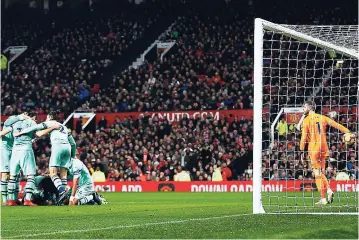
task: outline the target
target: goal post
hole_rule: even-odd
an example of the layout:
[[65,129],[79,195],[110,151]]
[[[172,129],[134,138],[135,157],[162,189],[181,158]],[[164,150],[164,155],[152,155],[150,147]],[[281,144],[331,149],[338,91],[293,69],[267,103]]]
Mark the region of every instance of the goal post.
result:
[[[319,114],[326,115],[330,112],[334,112],[333,119],[359,135],[359,117],[358,44],[358,26],[324,26],[286,25],[278,24],[257,18],[255,22],[254,35],[254,114],[253,195],[253,213],[321,213],[358,214],[358,174],[355,168],[359,164],[358,139],[354,145],[343,146],[340,133],[331,129],[327,136],[328,143],[334,143],[341,146],[340,150],[335,148],[331,149],[331,161],[325,171],[328,175],[329,183],[337,182],[335,193],[336,200],[335,204],[319,207],[314,204],[319,195],[315,188],[315,182],[311,177],[305,178],[294,176],[300,171],[310,171],[310,162],[307,169],[302,167],[298,156],[302,154],[297,147],[300,139],[300,125],[304,118],[303,114],[303,104],[307,99],[316,102]],[[287,114],[296,114],[295,123],[296,129],[292,129],[291,135],[280,138],[276,135],[276,127],[281,117]],[[340,181],[329,177],[329,170],[351,178],[342,180],[343,184],[352,185],[351,189],[340,192]],[[279,186],[280,192],[276,193],[267,192],[264,184],[269,184]],[[283,145],[281,149],[273,149],[275,143]],[[276,175],[280,170],[284,177]],[[299,162],[300,167],[292,162]],[[347,166],[355,166],[353,170]]]

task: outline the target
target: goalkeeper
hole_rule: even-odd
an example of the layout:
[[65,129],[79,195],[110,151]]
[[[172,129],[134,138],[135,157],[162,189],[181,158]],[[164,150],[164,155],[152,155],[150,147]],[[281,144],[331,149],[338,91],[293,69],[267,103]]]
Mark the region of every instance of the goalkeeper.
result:
[[[350,131],[345,127],[331,119],[325,116],[315,113],[316,106],[313,101],[307,101],[304,105],[304,113],[306,116],[303,122],[302,133],[300,144],[300,150],[303,152],[308,142],[308,153],[313,171],[317,188],[320,193],[321,197],[320,201],[315,204],[318,205],[324,205],[328,203],[332,203],[334,198],[334,194],[330,187],[327,179],[325,173],[326,160],[329,155],[329,150],[327,141],[326,136],[326,129],[328,125],[333,127],[344,133],[349,133]],[[325,193],[327,191],[327,199]]]

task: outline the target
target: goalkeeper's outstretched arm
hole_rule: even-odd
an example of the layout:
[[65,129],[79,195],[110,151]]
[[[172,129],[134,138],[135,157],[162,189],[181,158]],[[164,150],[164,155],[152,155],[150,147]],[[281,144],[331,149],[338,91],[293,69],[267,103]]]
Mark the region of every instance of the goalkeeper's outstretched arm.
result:
[[331,119],[325,116],[322,117],[324,117],[327,124],[337,129],[343,133],[349,133],[350,131],[350,130],[342,125]]

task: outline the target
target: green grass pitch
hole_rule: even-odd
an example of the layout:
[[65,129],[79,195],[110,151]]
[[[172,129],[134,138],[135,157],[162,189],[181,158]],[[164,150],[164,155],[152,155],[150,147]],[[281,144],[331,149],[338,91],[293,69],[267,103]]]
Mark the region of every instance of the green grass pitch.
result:
[[102,239],[107,238],[152,238],[161,239],[217,238],[227,239],[250,238],[282,238],[291,239],[295,238],[306,239],[318,238],[323,239],[358,239],[358,216],[352,215],[316,215],[274,214],[252,215],[252,193],[104,193],[110,204],[101,206],[53,207],[1,207],[1,238],[27,239],[32,238],[38,239],[71,238],[81,239],[92,238]]

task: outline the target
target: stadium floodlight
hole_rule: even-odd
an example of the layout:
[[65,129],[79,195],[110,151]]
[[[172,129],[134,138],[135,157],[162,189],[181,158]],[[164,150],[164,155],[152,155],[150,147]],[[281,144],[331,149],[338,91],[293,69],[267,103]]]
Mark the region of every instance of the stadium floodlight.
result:
[[[342,133],[333,128],[329,128],[327,135],[329,146],[340,146],[340,149],[332,147],[328,161],[328,167],[324,170],[330,183],[334,183],[332,176],[337,172],[337,180],[341,176],[343,181],[337,181],[333,189],[335,198],[333,204],[319,205],[314,204],[319,197],[319,193],[315,191],[315,181],[310,179],[311,164],[306,153],[299,150],[299,145],[301,134],[300,128],[304,118],[303,111],[304,102],[310,100],[316,103],[317,113],[331,117],[334,121],[339,122],[353,132],[359,133],[359,110],[358,53],[358,26],[323,26],[289,25],[277,24],[257,18],[255,22],[254,46],[254,140],[253,187],[253,213],[303,213],[358,214],[358,170],[347,166],[358,166],[359,150],[358,144],[343,144]],[[281,118],[291,126],[289,130],[284,129],[284,134],[278,134],[276,128]],[[267,191],[266,185],[279,185],[280,192]]]

